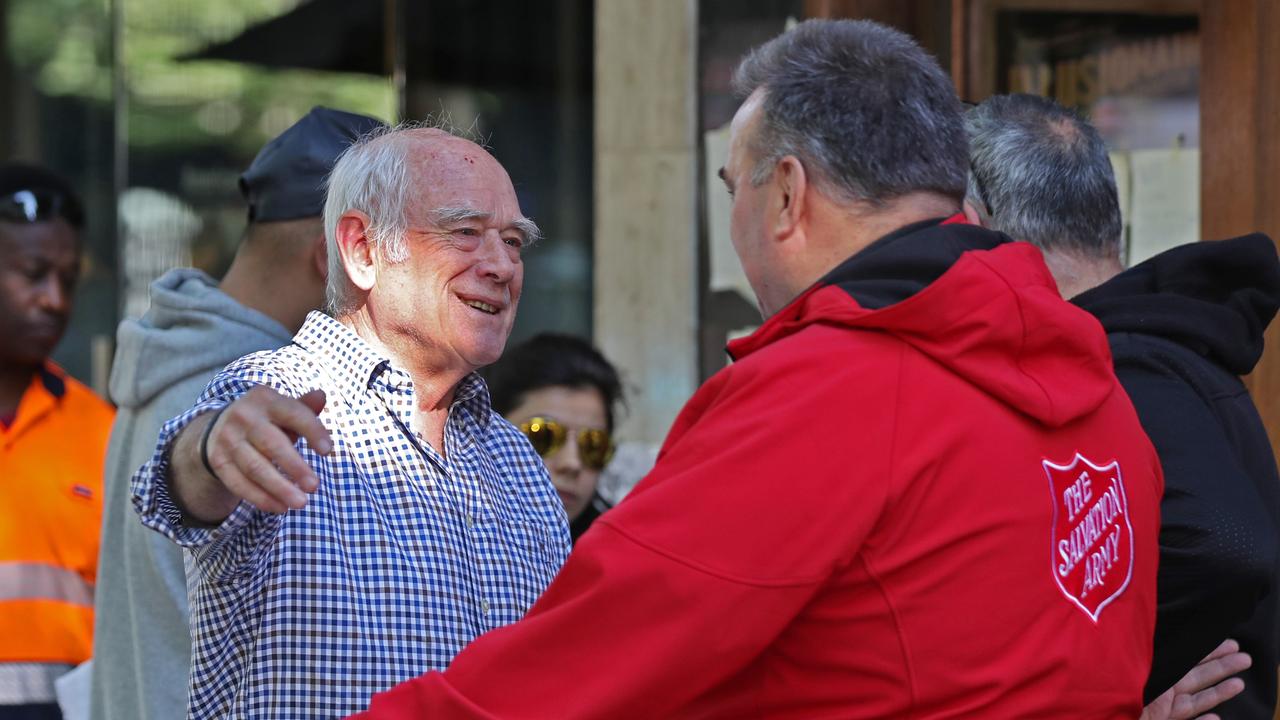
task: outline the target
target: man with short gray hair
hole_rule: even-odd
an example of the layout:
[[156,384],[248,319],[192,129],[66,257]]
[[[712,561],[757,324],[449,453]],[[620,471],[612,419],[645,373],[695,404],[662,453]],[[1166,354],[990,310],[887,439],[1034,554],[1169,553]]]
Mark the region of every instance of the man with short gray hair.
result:
[[[1153,701],[1229,636],[1254,662],[1243,674],[1244,692],[1213,710],[1223,718],[1270,718],[1276,705],[1276,671],[1280,650],[1280,599],[1277,528],[1280,524],[1280,480],[1267,434],[1240,376],[1252,372],[1263,350],[1263,333],[1280,306],[1280,263],[1271,240],[1261,234],[1176,247],[1124,271],[1121,260],[1122,224],[1113,170],[1102,138],[1088,122],[1049,99],[1027,94],[991,97],[966,114],[972,165],[965,208],[971,220],[1039,246],[1063,296],[1096,316],[1107,333],[1118,375],[1159,455],[1167,484],[1161,507],[1160,557],[1154,662],[1144,695]],[[1205,702],[1240,690],[1238,679],[1204,693]]]
[[374,132],[343,153],[330,175],[324,215],[329,262],[328,292],[333,315],[311,312],[288,347],[242,357],[216,376],[193,408],[164,426],[153,459],[133,477],[133,500],[143,522],[189,550],[193,649],[190,718],[333,718],[358,710],[376,692],[428,669],[443,669],[471,639],[521,617],[555,575],[570,549],[566,517],[541,460],[520,432],[492,410],[477,368],[498,359],[511,329],[523,283],[522,253],[538,230],[521,212],[508,174],[484,148],[438,129],[414,128]]
[[753,52],[738,69],[737,86],[745,100],[732,122],[728,159],[720,174],[732,201],[731,238],[766,320],[755,333],[728,346],[736,362],[706,382],[677,417],[653,472],[582,537],[564,569],[524,620],[475,640],[450,666],[375,697],[368,718],[1136,717],[1150,660],[1160,483],[1157,460],[1110,368],[1104,337],[1093,318],[1059,298],[1037,250],[962,221],[967,154],[960,107],[949,78],[909,37],[868,21],[808,21]]
[[1069,298],[1120,273],[1123,225],[1112,166],[1104,144],[1096,129],[1068,110],[1043,97],[1023,94],[991,97],[965,114],[971,162],[966,198],[972,221],[1039,246],[1063,296]]

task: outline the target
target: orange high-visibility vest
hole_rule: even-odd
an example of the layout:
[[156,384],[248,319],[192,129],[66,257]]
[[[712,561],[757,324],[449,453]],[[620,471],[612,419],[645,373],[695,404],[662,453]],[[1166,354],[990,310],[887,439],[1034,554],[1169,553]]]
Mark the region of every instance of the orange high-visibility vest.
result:
[[79,664],[90,657],[93,632],[93,589],[96,578],[102,505],[104,459],[114,410],[87,388],[50,363],[36,375],[20,401],[13,424],[6,428],[0,423],[0,662]]

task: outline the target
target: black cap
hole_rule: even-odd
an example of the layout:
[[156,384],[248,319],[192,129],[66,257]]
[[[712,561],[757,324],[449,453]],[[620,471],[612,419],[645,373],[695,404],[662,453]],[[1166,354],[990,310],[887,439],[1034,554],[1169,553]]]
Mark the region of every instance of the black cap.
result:
[[63,177],[44,167],[17,162],[0,164],[0,220],[26,222],[44,221],[56,217],[61,217],[78,230],[83,228],[85,220],[82,202],[75,190]]
[[265,146],[240,178],[240,191],[249,203],[249,222],[268,222],[320,216],[323,209],[326,178],[340,154],[361,136],[386,125],[382,121],[367,116],[316,106],[305,116]]

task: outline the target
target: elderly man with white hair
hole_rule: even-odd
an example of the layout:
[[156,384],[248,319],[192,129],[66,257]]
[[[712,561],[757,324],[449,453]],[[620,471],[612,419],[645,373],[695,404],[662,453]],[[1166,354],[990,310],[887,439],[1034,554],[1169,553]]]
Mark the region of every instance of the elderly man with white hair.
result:
[[520,618],[553,578],[570,550],[565,514],[541,461],[522,435],[491,409],[484,384],[473,371],[499,358],[512,326],[522,286],[521,251],[538,236],[536,225],[522,215],[508,174],[483,148],[439,130],[419,128],[385,131],[359,141],[336,163],[324,207],[329,269],[326,313],[312,313],[288,347],[241,358],[216,376],[193,409],[164,425],[155,455],[133,478],[134,503],[144,523],[188,549],[193,645],[189,718],[334,717],[363,708],[373,693],[429,669],[443,669],[472,638]]

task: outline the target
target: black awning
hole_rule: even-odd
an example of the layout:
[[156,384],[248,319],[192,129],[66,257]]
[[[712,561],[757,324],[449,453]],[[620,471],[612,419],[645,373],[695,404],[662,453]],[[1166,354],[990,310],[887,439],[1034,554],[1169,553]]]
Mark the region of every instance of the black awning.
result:
[[[250,27],[234,38],[179,57],[181,61],[220,60],[248,63],[271,68],[291,68],[390,76],[394,60],[388,46],[389,12],[403,18],[394,25],[398,37],[402,39],[408,81],[483,88],[555,86],[558,44],[566,32],[591,34],[590,15],[575,6],[589,4],[589,0],[550,3],[515,0],[310,0],[279,16]],[[570,16],[589,21],[583,26],[566,28],[561,21]],[[577,10],[562,17],[561,10]]]

